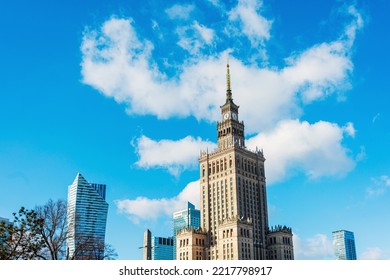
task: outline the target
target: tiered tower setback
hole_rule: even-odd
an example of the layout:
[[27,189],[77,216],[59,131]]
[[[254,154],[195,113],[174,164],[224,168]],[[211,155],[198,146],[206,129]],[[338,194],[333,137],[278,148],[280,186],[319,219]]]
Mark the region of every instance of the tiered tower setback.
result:
[[266,235],[268,228],[268,219],[266,193],[266,185],[264,173],[264,157],[261,150],[251,151],[246,148],[244,136],[244,122],[239,120],[239,107],[233,101],[232,93],[230,85],[230,71],[228,63],[227,68],[227,82],[226,101],[221,107],[221,121],[217,123],[218,139],[218,149],[210,153],[205,151],[201,152],[200,159],[201,211],[202,227],[208,231],[208,242],[210,246],[208,253],[208,259],[266,259]]
[[[269,230],[267,203],[265,170],[264,165],[265,159],[262,150],[250,151],[245,144],[245,129],[244,122],[239,119],[239,107],[234,102],[231,88],[229,63],[227,66],[227,87],[225,103],[221,106],[221,119],[217,124],[218,147],[213,151],[201,151],[199,160],[200,168],[200,194],[201,230],[183,230],[177,237],[177,258],[186,259],[233,260],[263,260],[271,257],[268,253],[272,248],[272,255],[272,259],[293,259],[292,233],[291,229],[282,231],[278,229]],[[272,241],[282,240],[282,244],[276,243],[268,244],[268,234],[272,234]],[[204,253],[200,254],[200,246],[203,246]],[[201,239],[202,245],[198,244]]]

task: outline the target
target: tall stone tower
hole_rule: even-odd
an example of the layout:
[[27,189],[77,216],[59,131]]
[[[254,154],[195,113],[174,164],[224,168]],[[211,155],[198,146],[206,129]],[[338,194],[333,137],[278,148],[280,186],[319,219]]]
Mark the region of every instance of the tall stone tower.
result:
[[200,259],[217,260],[251,260],[280,259],[294,259],[292,236],[292,229],[285,226],[280,226],[270,229],[268,223],[268,217],[265,174],[264,167],[265,159],[261,150],[250,151],[245,145],[244,130],[244,122],[240,120],[238,111],[239,107],[234,103],[231,89],[229,64],[227,64],[227,82],[226,101],[221,107],[221,121],[217,122],[218,147],[213,152],[201,151],[199,160],[200,166],[200,194],[201,228],[197,229],[187,228],[177,233],[176,248],[176,258],[182,260],[196,260]]
[[268,218],[266,192],[266,183],[264,169],[264,163],[265,159],[261,150],[251,151],[245,147],[244,130],[244,122],[240,120],[238,111],[239,107],[234,103],[231,89],[229,64],[227,64],[227,82],[226,101],[221,107],[221,121],[217,122],[218,147],[214,152],[202,151],[199,160],[200,165],[201,227],[208,233],[207,238],[206,258],[211,259],[266,259],[266,236],[268,229]]

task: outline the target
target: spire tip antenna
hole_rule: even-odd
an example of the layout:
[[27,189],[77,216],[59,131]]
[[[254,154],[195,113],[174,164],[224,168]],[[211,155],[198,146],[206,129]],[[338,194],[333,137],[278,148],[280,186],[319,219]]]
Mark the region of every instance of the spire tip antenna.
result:
[[229,59],[227,59],[227,90],[229,91],[231,90],[230,77],[229,61]]

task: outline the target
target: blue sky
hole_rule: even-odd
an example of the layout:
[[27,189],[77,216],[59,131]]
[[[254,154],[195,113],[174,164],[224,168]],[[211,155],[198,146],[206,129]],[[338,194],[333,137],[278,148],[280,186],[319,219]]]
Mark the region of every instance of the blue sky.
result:
[[390,143],[389,84],[386,78],[390,47],[388,29],[390,4],[386,1],[288,1],[264,0],[224,1],[214,0],[192,1],[21,1],[3,2],[0,11],[0,80],[0,216],[8,218],[22,206],[30,208],[43,204],[49,199],[66,199],[68,187],[80,171],[89,182],[107,183],[108,216],[106,241],[114,246],[121,259],[140,259],[143,233],[147,227],[157,236],[172,235],[171,213],[183,207],[187,200],[199,204],[197,158],[201,149],[214,149],[216,141],[216,121],[220,120],[219,107],[223,103],[226,87],[226,62],[229,57],[233,95],[236,104],[240,105],[240,117],[245,123],[248,148],[262,147],[265,157],[270,225],[284,224],[293,227],[296,259],[332,259],[331,234],[332,230],[345,229],[355,232],[358,259],[390,259],[389,231],[390,193]]

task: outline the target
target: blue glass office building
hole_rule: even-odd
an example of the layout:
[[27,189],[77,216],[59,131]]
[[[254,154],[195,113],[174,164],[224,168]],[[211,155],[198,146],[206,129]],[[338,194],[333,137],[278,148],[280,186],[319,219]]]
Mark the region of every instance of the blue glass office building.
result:
[[332,232],[333,246],[335,254],[337,260],[356,260],[357,258],[356,253],[355,242],[354,233],[349,231],[343,230],[340,230]]
[[176,259],[176,235],[177,231],[185,228],[189,228],[198,229],[200,226],[200,210],[195,209],[195,206],[189,202],[188,201],[187,208],[187,209],[175,212],[173,215],[173,232],[174,248],[173,259]]
[[73,183],[68,188],[67,224],[68,229],[67,250],[70,258],[78,259],[82,259],[89,253],[88,251],[80,252],[78,250],[80,244],[87,241],[91,243],[93,242],[93,250],[98,250],[98,253],[94,252],[95,258],[98,259],[103,258],[104,250],[106,224],[108,208],[108,204],[105,200],[106,192],[106,185],[102,184],[98,184],[88,183],[82,175],[78,173]]
[[166,237],[154,237],[148,228],[144,233],[144,241],[143,246],[139,249],[143,248],[144,252],[143,253],[143,260],[173,260],[173,254],[174,250],[173,243],[173,237],[164,238]]
[[171,237],[166,238],[162,237],[155,237],[153,236],[151,240],[151,254],[152,260],[173,260],[173,254],[174,250],[173,243],[173,238]]

